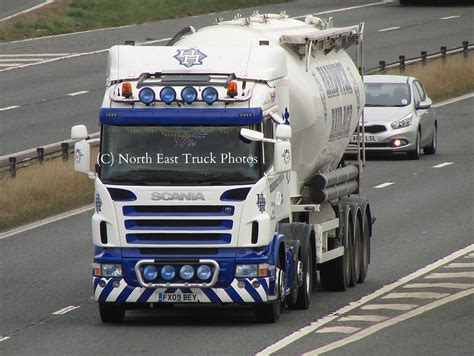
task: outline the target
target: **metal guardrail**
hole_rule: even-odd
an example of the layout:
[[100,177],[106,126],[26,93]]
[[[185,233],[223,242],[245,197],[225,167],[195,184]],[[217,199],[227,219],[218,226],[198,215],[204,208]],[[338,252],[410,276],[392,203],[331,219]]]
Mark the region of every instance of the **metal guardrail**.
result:
[[427,51],[421,51],[421,55],[418,57],[408,58],[404,55],[399,55],[399,61],[390,63],[386,63],[386,61],[379,61],[379,66],[366,70],[365,74],[385,73],[387,69],[399,68],[403,73],[407,65],[408,65],[421,63],[425,65],[428,61],[436,59],[441,58],[444,62],[447,61],[448,56],[459,53],[463,53],[465,58],[468,58],[469,51],[474,50],[474,45],[470,45],[468,41],[463,41],[461,47],[458,47],[448,50],[446,46],[441,46],[439,51],[428,55]]
[[[10,176],[14,177],[18,169],[26,167],[37,162],[41,163],[46,159],[50,159],[60,157],[65,161],[69,160],[69,156],[74,152],[74,140],[67,140],[40,147],[31,149],[8,155],[2,156],[0,158],[0,174],[2,174],[6,171],[9,171]],[[89,135],[90,139],[99,138],[99,132]],[[90,144],[94,146],[98,145],[97,141]]]
[[[10,174],[14,178],[18,169],[29,166],[36,161],[42,163],[45,159],[50,159],[60,157],[64,160],[68,160],[69,156],[74,150],[74,143],[71,139],[65,141],[59,142],[36,148],[0,157],[0,174],[8,170]],[[463,41],[462,46],[448,50],[445,46],[440,47],[440,51],[432,54],[428,55],[426,51],[421,51],[421,56],[412,58],[407,58],[403,55],[399,55],[399,61],[387,64],[385,61],[380,61],[378,67],[372,68],[365,71],[366,74],[385,73],[387,69],[398,68],[403,72],[407,65],[421,63],[425,64],[430,60],[441,58],[447,62],[447,56],[463,52],[465,58],[468,58],[469,51],[474,50],[474,45],[470,45],[468,41]],[[99,133],[90,134],[90,139],[99,138]],[[91,142],[93,147],[99,144],[96,142]]]

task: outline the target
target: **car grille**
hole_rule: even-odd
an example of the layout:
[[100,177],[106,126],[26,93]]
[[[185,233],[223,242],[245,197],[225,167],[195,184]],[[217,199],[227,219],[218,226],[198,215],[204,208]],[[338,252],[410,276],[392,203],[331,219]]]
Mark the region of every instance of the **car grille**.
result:
[[[383,125],[371,125],[369,126],[365,126],[365,133],[379,133],[387,131],[386,127]],[[361,125],[360,130],[362,133],[362,127]]]

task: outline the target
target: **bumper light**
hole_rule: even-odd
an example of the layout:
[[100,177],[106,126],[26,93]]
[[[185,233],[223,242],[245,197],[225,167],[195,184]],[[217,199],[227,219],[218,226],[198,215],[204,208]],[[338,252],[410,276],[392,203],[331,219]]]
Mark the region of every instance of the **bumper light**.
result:
[[194,268],[190,265],[185,265],[181,267],[180,272],[180,277],[184,280],[189,280],[193,278],[194,274]]
[[207,265],[201,265],[197,270],[197,276],[200,280],[204,281],[208,280],[211,276],[212,270],[210,269],[212,268]]
[[149,265],[145,267],[143,271],[143,275],[146,280],[151,281],[155,280],[158,275],[158,274],[156,266],[152,265]]
[[142,103],[148,105],[154,102],[155,100],[155,93],[153,89],[147,87],[142,89],[141,89],[139,93],[139,98]]
[[404,146],[408,144],[408,141],[404,139],[396,139],[392,141],[392,146],[395,147],[399,147]]
[[174,267],[170,265],[166,265],[162,267],[161,272],[161,276],[164,280],[168,281],[172,280],[175,276],[176,275],[176,271]]

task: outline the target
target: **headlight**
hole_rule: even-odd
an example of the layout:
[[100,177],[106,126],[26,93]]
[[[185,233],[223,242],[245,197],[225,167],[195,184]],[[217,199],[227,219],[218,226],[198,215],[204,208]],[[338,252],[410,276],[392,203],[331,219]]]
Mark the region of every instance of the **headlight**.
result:
[[218,93],[216,89],[212,87],[208,87],[204,89],[202,93],[202,98],[206,103],[210,105],[215,102],[218,98]]
[[194,102],[197,98],[197,92],[195,88],[191,87],[185,87],[181,92],[181,94],[182,100],[188,104],[190,104]]
[[141,102],[147,105],[148,105],[155,101],[155,93],[153,89],[147,87],[142,89],[141,89],[139,93],[139,98]]
[[176,91],[171,87],[164,87],[160,92],[160,99],[165,103],[169,105],[170,104],[176,99]]
[[119,264],[102,264],[102,273],[101,273],[103,277],[122,277],[122,266]]
[[391,127],[394,129],[398,129],[402,128],[407,127],[412,124],[413,115],[411,114],[399,120],[395,121],[391,123]]
[[236,265],[236,270],[235,277],[247,278],[266,277],[267,277],[269,268],[269,264],[263,263],[265,264],[253,265],[254,264],[246,265]]

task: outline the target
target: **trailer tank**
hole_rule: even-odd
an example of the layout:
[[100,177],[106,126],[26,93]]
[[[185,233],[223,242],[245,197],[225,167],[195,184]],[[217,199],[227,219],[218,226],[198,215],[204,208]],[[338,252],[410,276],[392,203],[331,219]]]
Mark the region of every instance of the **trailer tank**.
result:
[[[352,134],[355,130],[365,104],[365,94],[362,80],[357,68],[351,58],[343,48],[335,48],[328,52],[316,44],[310,48],[311,53],[309,58],[304,57],[304,46],[308,46],[311,36],[318,32],[328,32],[332,29],[318,30],[316,26],[323,21],[315,17],[309,15],[304,22],[279,15],[255,15],[249,18],[223,22],[215,26],[209,26],[182,38],[173,45],[177,47],[224,46],[250,46],[249,51],[255,46],[267,45],[281,48],[285,54],[288,74],[286,80],[267,83],[271,86],[276,86],[278,93],[278,86],[286,84],[289,91],[289,105],[282,115],[292,126],[292,151],[293,169],[296,173],[299,191],[303,183],[308,180],[317,172],[325,172],[337,168]],[[299,38],[307,43],[303,46],[293,41]]]

